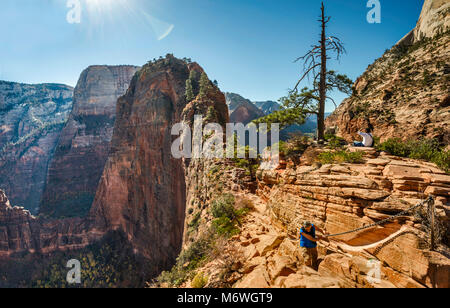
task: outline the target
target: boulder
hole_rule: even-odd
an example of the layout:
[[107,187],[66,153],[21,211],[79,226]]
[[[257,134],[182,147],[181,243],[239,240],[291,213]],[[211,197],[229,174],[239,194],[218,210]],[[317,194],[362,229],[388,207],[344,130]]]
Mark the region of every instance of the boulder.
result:
[[258,289],[263,288],[269,288],[269,282],[270,280],[267,272],[264,266],[260,265],[261,266],[256,267],[251,273],[245,276],[232,287],[237,288],[254,288]]

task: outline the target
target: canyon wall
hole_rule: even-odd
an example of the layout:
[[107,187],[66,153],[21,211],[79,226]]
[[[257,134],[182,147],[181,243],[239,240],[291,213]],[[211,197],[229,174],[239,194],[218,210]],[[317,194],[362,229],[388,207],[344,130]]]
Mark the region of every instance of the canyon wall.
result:
[[[0,257],[18,257],[18,253],[50,253],[58,251],[76,251],[100,240],[111,231],[123,232],[125,237],[132,246],[135,254],[144,257],[151,266],[151,272],[155,274],[173,265],[181,249],[185,224],[186,190],[193,185],[197,162],[173,158],[171,151],[172,142],[177,136],[171,136],[172,125],[183,121],[191,125],[196,114],[202,114],[207,122],[218,122],[224,126],[228,119],[228,111],[224,96],[212,82],[201,97],[197,92],[194,101],[187,102],[185,96],[185,85],[191,71],[196,71],[198,80],[203,70],[197,63],[187,63],[168,54],[166,58],[147,64],[132,78],[128,91],[117,102],[117,112],[110,149],[110,153],[101,176],[93,205],[86,217],[62,218],[56,219],[42,215],[36,218],[23,208],[11,206],[5,195],[1,193],[0,224]],[[71,192],[78,187],[77,177],[72,175],[75,168],[79,172],[88,172],[84,169],[97,167],[85,158],[91,148],[83,149],[83,145],[94,146],[94,152],[102,154],[97,145],[105,140],[106,130],[99,127],[91,131],[87,129],[89,123],[80,121],[78,117],[111,115],[112,109],[97,96],[87,95],[83,91],[98,93],[98,83],[104,84],[102,72],[111,68],[93,67],[84,72],[77,87],[75,106],[60,140],[59,146],[70,153],[67,157],[56,156],[49,175],[51,184],[56,172],[66,176],[53,191],[55,196],[60,192]],[[69,164],[69,172],[63,173],[56,164]],[[44,207],[42,212],[51,217],[54,212]],[[47,186],[47,199],[52,186]],[[79,103],[86,96],[86,104]],[[88,89],[82,89],[86,84]]]
[[[96,226],[101,229],[122,229],[126,234],[136,252],[146,257],[157,272],[166,269],[173,264],[181,249],[185,216],[186,196],[185,167],[189,162],[174,158],[171,153],[172,142],[176,137],[171,135],[172,126],[184,120],[188,122],[191,118],[209,106],[214,106],[214,101],[206,105],[186,102],[185,93],[185,86],[191,70],[196,70],[198,78],[203,70],[195,63],[188,64],[169,55],[164,59],[147,64],[134,77],[127,93],[119,99],[115,126],[110,155],[105,167],[90,215],[96,219]],[[220,92],[223,105],[222,109],[227,112],[224,96]]]
[[49,253],[55,251],[73,250],[85,247],[90,243],[101,238],[102,234],[91,231],[91,223],[89,219],[76,218],[53,221],[44,221],[33,216],[26,210],[22,207],[12,206],[4,191],[0,190],[0,258],[6,258],[15,256],[21,253]]
[[115,120],[117,99],[125,93],[138,67],[132,66],[91,66],[82,72],[74,92],[74,98],[73,109],[58,141],[54,156],[49,167],[46,182],[46,186],[42,197],[40,214],[51,218],[78,217],[85,216],[90,210],[104,166],[108,156]]
[[39,209],[39,204],[45,184],[48,165],[53,155],[60,133],[66,122],[72,107],[73,88],[65,85],[51,84],[30,85],[10,82],[0,81],[0,189],[4,189],[14,204],[21,205],[25,207],[33,213],[37,213]]
[[448,91],[450,83],[450,53],[448,27],[450,13],[448,0],[426,0],[418,25],[410,35],[418,34],[410,38],[405,38],[374,63],[370,65],[364,74],[356,80],[354,87],[354,94],[343,102],[337,109],[326,121],[327,127],[337,127],[337,133],[349,141],[357,139],[357,132],[367,127],[374,128],[374,134],[384,141],[389,138],[396,137],[404,140],[422,138],[434,138],[445,144],[450,144],[450,95]]

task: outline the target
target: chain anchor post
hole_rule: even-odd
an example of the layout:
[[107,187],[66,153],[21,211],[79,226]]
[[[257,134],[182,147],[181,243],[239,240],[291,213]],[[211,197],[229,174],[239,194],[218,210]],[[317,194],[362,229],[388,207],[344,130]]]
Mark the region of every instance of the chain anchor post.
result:
[[436,250],[435,233],[435,201],[433,197],[431,196],[430,196],[428,204],[431,217],[429,218],[431,219],[430,224],[431,224],[430,241],[431,241],[430,248],[431,251],[435,251]]

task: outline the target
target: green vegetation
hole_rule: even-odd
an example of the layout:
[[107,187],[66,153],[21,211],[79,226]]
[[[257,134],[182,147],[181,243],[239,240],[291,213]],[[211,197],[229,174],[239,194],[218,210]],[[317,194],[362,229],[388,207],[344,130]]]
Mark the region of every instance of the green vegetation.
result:
[[327,142],[329,147],[333,149],[339,149],[346,145],[347,143],[344,138],[339,137],[333,134],[325,134],[325,139]]
[[200,97],[205,98],[210,90],[211,88],[211,83],[208,77],[204,71],[201,75],[200,80],[200,88],[199,93]]
[[239,227],[241,223],[240,219],[248,213],[249,209],[245,207],[239,209],[235,207],[235,199],[233,195],[229,194],[224,194],[218,199],[213,202],[211,208],[211,213],[215,219],[213,222],[213,227],[217,234],[229,237],[240,233]]
[[418,140],[412,140],[404,142],[402,140],[395,138],[390,138],[386,142],[376,145],[377,149],[388,153],[397,156],[423,160],[432,162],[448,173],[450,169],[450,152],[443,147],[441,147],[438,141],[433,139],[433,140],[422,139]]
[[361,152],[351,152],[344,150],[340,150],[336,151],[332,151],[320,153],[317,158],[318,161],[323,164],[346,163],[352,163],[354,164],[363,163],[363,153]]
[[186,94],[186,100],[189,102],[193,100],[194,98],[194,94],[192,85],[192,81],[190,78],[186,80],[186,91],[185,96]]
[[183,250],[177,259],[176,263],[171,270],[162,272],[159,277],[157,277],[156,281],[161,284],[167,284],[171,287],[178,287],[187,280],[194,278],[195,270],[203,264],[207,260],[208,254],[215,242],[214,234],[210,233],[204,235],[204,236],[191,244],[187,249]]
[[[50,255],[29,254],[7,261],[0,261],[0,287],[65,288],[112,288],[123,287],[127,288],[144,287],[146,282],[153,274],[148,267],[148,261],[139,258],[134,254],[131,246],[122,232],[111,232],[101,241],[80,250],[75,251],[57,252]],[[81,266],[81,284],[68,284],[66,277],[70,269],[66,268],[67,262],[72,259],[80,260]]]
[[194,288],[204,288],[208,282],[208,276],[206,275],[201,272],[199,272],[194,278],[192,281],[191,286]]
[[210,212],[214,218],[212,226],[206,231],[186,249],[182,251],[177,259],[176,263],[170,271],[163,272],[155,281],[160,284],[166,284],[170,287],[178,287],[186,281],[192,279],[192,283],[193,287],[204,287],[209,279],[201,273],[196,273],[196,270],[211,260],[218,257],[213,254],[223,253],[223,244],[224,240],[240,232],[238,225],[240,225],[240,219],[253,209],[253,203],[249,200],[241,200],[237,203],[233,195],[229,194],[223,194],[213,201],[211,207]]

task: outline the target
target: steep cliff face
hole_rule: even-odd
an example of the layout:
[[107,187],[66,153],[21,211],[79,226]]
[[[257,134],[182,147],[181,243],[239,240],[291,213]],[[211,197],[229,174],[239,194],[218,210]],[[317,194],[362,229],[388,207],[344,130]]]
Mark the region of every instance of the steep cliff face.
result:
[[49,167],[45,190],[42,198],[40,214],[54,218],[67,217],[79,217],[84,216],[88,213],[93,201],[99,180],[109,153],[116,112],[116,100],[125,93],[138,67],[132,66],[91,66],[82,73],[75,89],[73,109],[59,139],[54,156]]
[[434,37],[437,33],[445,32],[450,26],[450,1],[446,0],[426,0],[423,7],[422,12],[414,32],[415,41],[419,41],[425,38],[430,38]]
[[[173,125],[196,114],[208,106],[191,103],[194,109],[186,108],[185,85],[191,70],[203,72],[196,63],[188,64],[169,55],[166,58],[146,65],[133,79],[127,93],[119,99],[117,116],[112,143],[111,152],[100,182],[91,213],[96,220],[97,227],[101,229],[120,229],[124,231],[136,251],[149,259],[156,272],[173,264],[181,248],[185,216],[186,200],[185,164],[184,160],[174,158],[171,153],[172,141],[176,138],[171,136],[171,130]],[[222,93],[223,109],[227,110]]]
[[449,18],[449,1],[425,1],[424,9],[417,27],[406,37],[374,63],[367,70],[356,82],[354,95],[344,101],[334,113],[326,121],[327,126],[336,126],[340,135],[350,140],[356,138],[357,131],[368,126],[374,128],[374,133],[383,141],[391,137],[397,137],[403,139],[415,139],[420,137],[435,138],[446,144],[450,144],[450,95],[448,91],[450,84],[450,69],[449,65],[450,55],[448,28]]
[[[123,232],[125,240],[132,246],[133,255],[144,257],[146,266],[153,275],[172,265],[181,249],[185,224],[186,196],[192,185],[201,162],[173,158],[171,151],[172,141],[176,138],[171,135],[172,125],[183,121],[191,125],[195,115],[200,114],[206,118],[205,123],[216,122],[224,125],[228,120],[228,111],[224,96],[211,82],[205,96],[199,96],[191,102],[187,102],[185,96],[185,86],[192,70],[196,71],[198,80],[203,70],[197,63],[187,63],[168,54],[166,58],[146,65],[134,77],[126,94],[119,99],[117,105],[117,113],[109,158],[98,186],[95,201],[88,216],[81,218],[54,219],[48,220],[44,216],[36,218],[22,208],[12,207],[3,192],[0,195],[0,256],[7,260],[22,260],[18,253],[37,253],[36,255],[66,251],[70,256],[102,239],[112,231]],[[26,267],[33,266],[33,255],[28,257]],[[83,108],[79,106],[73,110],[83,114]],[[71,121],[76,117],[72,114]]]
[[90,232],[91,228],[91,222],[87,219],[80,219],[78,218],[47,222],[37,219],[22,207],[12,206],[3,190],[0,190],[0,258],[10,257],[22,253],[49,253],[55,251],[71,250],[83,248],[95,240],[100,238],[102,234]]
[[68,118],[72,105],[73,88],[63,85],[53,84],[30,85],[0,81],[0,188],[5,190],[13,203],[22,205],[34,213],[38,212],[40,199],[44,188],[48,164],[52,157],[61,131]]

